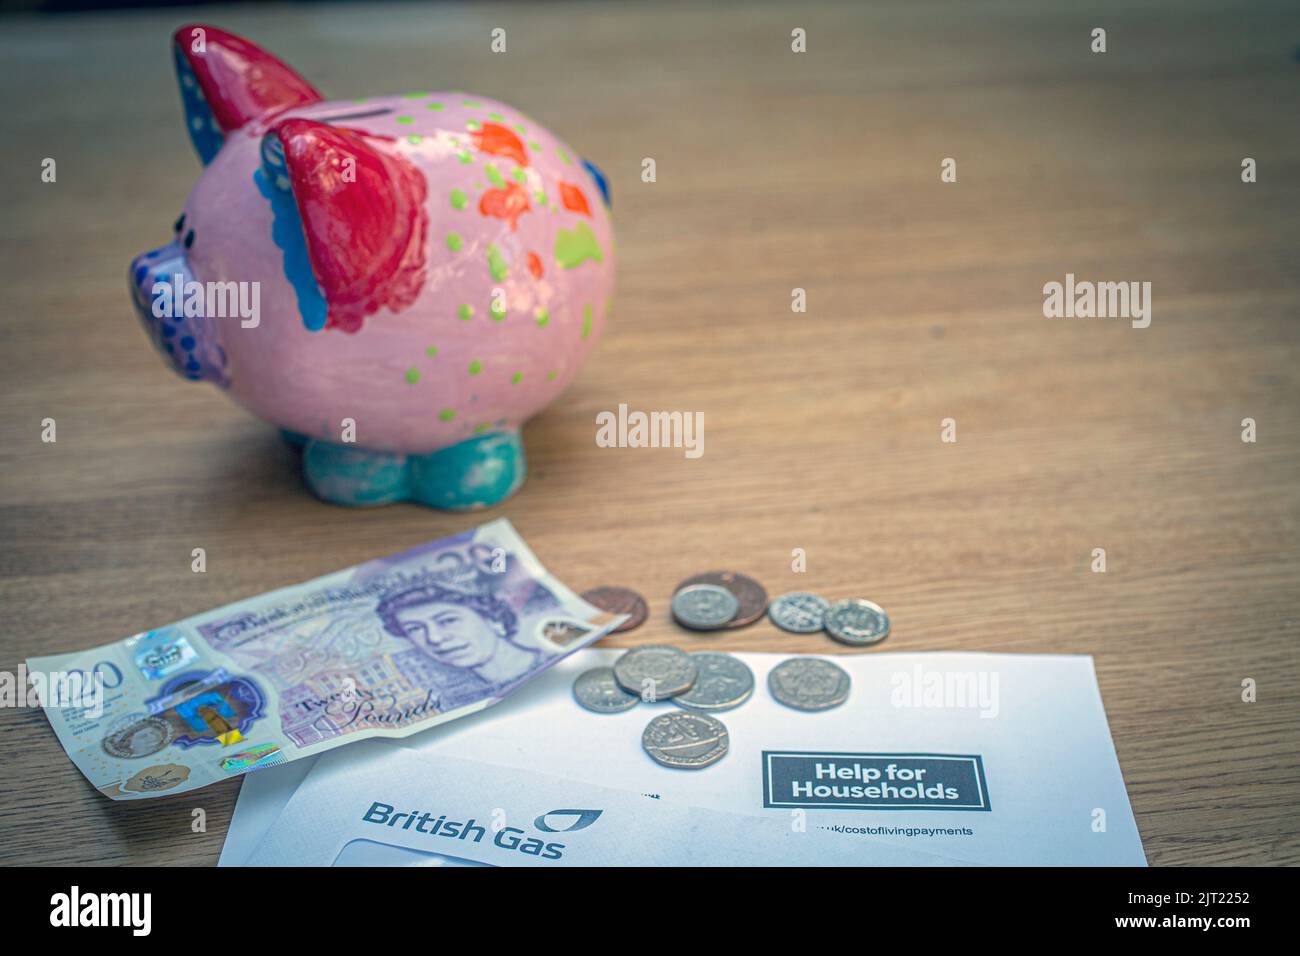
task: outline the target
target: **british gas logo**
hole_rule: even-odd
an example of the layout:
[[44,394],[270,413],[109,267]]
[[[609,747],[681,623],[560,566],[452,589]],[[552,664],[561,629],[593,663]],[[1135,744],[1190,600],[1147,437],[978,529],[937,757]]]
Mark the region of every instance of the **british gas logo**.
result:
[[[394,806],[374,801],[361,817],[364,822],[412,832],[435,838],[464,841],[482,845],[490,831],[474,817],[464,821],[451,820],[446,814],[437,815],[417,809],[406,812],[395,812]],[[522,828],[495,823],[489,844],[500,849],[551,860],[561,860],[567,844],[547,840]],[[565,808],[549,811],[536,817],[533,823],[536,830],[546,834],[571,833],[591,827],[602,816],[603,810]]]
[[[572,832],[584,829],[592,825],[602,814],[603,810],[577,809],[558,809],[538,816],[534,822],[534,826],[539,830],[546,832]],[[552,826],[548,818],[565,816],[572,817],[567,826]]]

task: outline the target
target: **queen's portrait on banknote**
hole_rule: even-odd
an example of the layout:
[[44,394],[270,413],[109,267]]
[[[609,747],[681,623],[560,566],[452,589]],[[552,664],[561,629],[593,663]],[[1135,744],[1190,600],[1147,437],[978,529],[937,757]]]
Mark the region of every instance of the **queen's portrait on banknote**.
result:
[[186,790],[370,736],[400,736],[471,713],[496,702],[567,654],[600,638],[622,620],[589,605],[547,572],[507,521],[502,519],[445,539],[202,614],[94,650],[31,660],[30,669],[109,676],[102,712],[47,706],[46,711],[68,754],[99,789],[117,799]]
[[[408,640],[434,663],[448,671],[467,671],[475,677],[477,686],[466,688],[472,697],[505,689],[535,668],[542,654],[541,649],[526,647],[516,642],[519,621],[508,603],[490,594],[468,594],[435,584],[401,589],[382,598],[376,611],[389,634]],[[439,702],[439,710],[457,706],[457,702],[445,696]]]

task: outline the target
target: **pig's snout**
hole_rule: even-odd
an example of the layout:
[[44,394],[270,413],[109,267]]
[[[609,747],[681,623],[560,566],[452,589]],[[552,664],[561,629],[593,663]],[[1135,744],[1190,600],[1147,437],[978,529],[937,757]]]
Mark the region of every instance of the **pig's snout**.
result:
[[[225,353],[219,342],[217,324],[214,319],[203,314],[206,299],[190,271],[183,248],[173,240],[165,246],[139,256],[131,263],[129,279],[133,302],[146,333],[165,360],[176,372],[187,379],[212,381],[224,387],[228,384]],[[189,316],[186,307],[187,299],[190,303]]]

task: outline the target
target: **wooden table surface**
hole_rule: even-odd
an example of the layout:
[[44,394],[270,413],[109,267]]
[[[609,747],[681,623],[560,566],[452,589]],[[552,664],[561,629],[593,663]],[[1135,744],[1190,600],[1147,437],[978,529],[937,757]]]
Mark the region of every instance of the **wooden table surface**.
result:
[[[1300,19],[1289,2],[1046,5],[1026,2],[706,7],[571,5],[240,8],[8,19],[0,30],[4,117],[0,276],[0,670],[32,655],[83,649],[507,515],[559,578],[576,588],[626,583],[650,598],[652,621],[610,643],[821,653],[843,650],[822,637],[782,634],[765,621],[718,637],[693,637],[669,623],[668,595],[683,576],[718,566],[749,572],[769,588],[874,598],[892,613],[894,634],[875,652],[948,650],[1092,654],[1145,851],[1152,864],[1300,864],[1300,421],[1300,127],[1295,123]],[[531,476],[518,496],[486,514],[448,514],[405,505],[365,512],[323,505],[304,491],[297,462],[275,433],[216,392],[168,374],[139,330],[123,282],[130,257],[161,243],[200,168],[184,133],[168,50],[169,30],[198,17],[248,36],[289,61],[329,96],[460,88],[507,100],[559,131],[611,177],[620,281],[608,334],[571,390],[524,429]],[[92,789],[68,760],[39,710],[0,709],[0,858],[6,862],[211,864],[218,856],[239,783],[146,803],[113,804]],[[618,407],[705,413],[705,453],[596,447],[595,415]],[[1152,282],[1152,322],[1043,318],[1043,286],[1065,278]],[[507,29],[508,54],[489,53],[489,30]],[[1107,28],[1108,53],[1090,52],[1092,27]],[[57,158],[57,183],[40,182],[41,158]],[[1242,157],[1258,161],[1258,183],[1240,181]],[[807,53],[790,52],[792,28],[807,30]],[[957,183],[939,181],[944,157],[957,159]],[[207,549],[208,572],[191,572],[193,547]],[[57,420],[57,444],[40,441],[44,418]],[[793,288],[807,290],[807,313],[791,312]],[[656,159],[657,182],[641,182],[642,158]],[[956,420],[957,443],[940,441],[944,418]],[[194,808],[207,811],[207,833],[191,832]],[[1106,549],[1107,572],[1092,573],[1093,548]],[[805,549],[807,572],[791,571],[792,549]],[[1245,678],[1258,682],[1257,702],[1241,701]],[[1241,441],[1245,417],[1256,420],[1257,442]]]

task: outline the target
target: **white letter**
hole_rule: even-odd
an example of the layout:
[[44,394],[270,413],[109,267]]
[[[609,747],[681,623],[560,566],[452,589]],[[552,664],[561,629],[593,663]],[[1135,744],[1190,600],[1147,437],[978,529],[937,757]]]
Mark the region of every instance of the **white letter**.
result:
[[[240,304],[241,326],[245,328],[257,328],[260,323],[260,281],[254,281],[241,284],[240,293]],[[245,288],[248,288],[250,302],[246,303],[243,293]]]
[[1062,314],[1063,289],[1061,283],[1053,281],[1044,285],[1042,290],[1044,295],[1043,316],[1050,318],[1061,318]]
[[132,934],[136,936],[146,936],[150,934],[151,928],[151,893],[145,892],[137,895],[138,902],[137,907],[137,918],[132,920],[132,924],[137,927]]
[[50,924],[54,926],[69,927],[69,898],[67,894],[60,893],[52,896],[50,901],[53,906],[50,917]]
[[1152,309],[1151,296],[1151,281],[1140,283],[1141,295],[1137,295],[1139,286],[1136,282],[1132,283],[1133,291],[1132,297],[1134,302],[1133,313],[1135,317],[1131,324],[1134,329],[1144,329],[1150,326]]
[[171,297],[171,287],[161,282],[155,282],[151,289],[151,294],[155,297],[152,307],[152,312],[155,318],[172,318]]
[[614,433],[616,418],[613,412],[607,411],[597,413],[596,422],[599,426],[596,438],[597,447],[605,448],[616,447],[616,439]]
[[[701,410],[693,415],[687,413],[684,417],[684,433],[685,457],[689,459],[698,459],[704,454],[704,414]],[[690,424],[693,418],[695,424],[693,437],[691,433]]]

